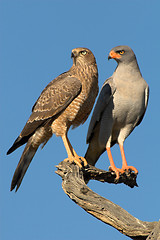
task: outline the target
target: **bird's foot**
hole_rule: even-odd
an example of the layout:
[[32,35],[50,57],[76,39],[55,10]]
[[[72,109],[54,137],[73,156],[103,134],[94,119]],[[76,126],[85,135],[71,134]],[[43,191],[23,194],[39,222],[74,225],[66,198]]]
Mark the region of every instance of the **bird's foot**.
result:
[[64,161],[68,161],[72,163],[73,162],[79,166],[81,168],[87,167],[88,165],[88,164],[85,158],[77,155],[78,156],[67,158],[68,159],[64,159]]
[[109,171],[111,171],[115,172],[116,176],[116,180],[118,180],[120,176],[121,171],[122,170],[114,166],[109,166]]
[[126,172],[134,171],[135,174],[138,174],[138,171],[135,167],[131,166],[126,165],[128,166],[124,166],[120,169],[115,167],[116,166],[111,166],[110,165],[109,170],[115,172],[116,176],[116,180],[118,180],[120,176],[120,174],[122,174]]
[[124,166],[122,166],[122,169],[121,167],[120,171],[122,174],[126,171],[129,172],[130,171],[134,171],[136,175],[137,173],[138,175],[138,171],[135,167],[126,165]]

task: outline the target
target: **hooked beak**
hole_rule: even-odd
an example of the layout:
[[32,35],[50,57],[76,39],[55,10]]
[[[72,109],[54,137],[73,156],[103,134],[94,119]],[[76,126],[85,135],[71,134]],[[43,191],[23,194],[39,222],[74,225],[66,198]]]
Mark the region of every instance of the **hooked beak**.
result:
[[77,57],[77,52],[76,51],[72,51],[71,56],[71,58],[73,58]]
[[108,60],[111,59],[117,59],[121,58],[121,55],[120,54],[115,52],[116,51],[111,50],[108,56]]

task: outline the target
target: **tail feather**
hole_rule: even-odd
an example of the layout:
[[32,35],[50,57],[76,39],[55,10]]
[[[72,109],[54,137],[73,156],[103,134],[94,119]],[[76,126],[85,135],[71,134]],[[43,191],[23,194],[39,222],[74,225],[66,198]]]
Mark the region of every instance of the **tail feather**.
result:
[[[89,144],[88,148],[85,155],[85,159],[87,160],[88,164],[92,165],[93,166],[95,165],[101,155],[105,152],[106,148],[102,146],[99,145],[98,140],[97,138],[94,138]],[[111,147],[116,144],[117,141],[112,141],[111,143]]]
[[90,165],[94,166],[98,160],[100,156],[105,150],[105,146],[100,145],[99,140],[99,129],[100,125],[98,124],[97,123],[96,127],[92,133],[92,137],[90,137],[89,141],[89,145],[85,155],[85,158]]
[[36,146],[36,147],[32,145],[32,136],[28,141],[26,146],[23,152],[20,160],[15,171],[12,181],[10,191],[12,191],[16,186],[16,192],[20,186],[20,185],[27,170],[37,150],[39,146]]
[[7,155],[8,155],[24,144],[27,142],[31,135],[27,136],[21,137],[20,136],[17,138],[9,150],[8,149]]
[[[52,132],[50,126],[50,121],[45,123],[47,124],[37,129],[35,133],[31,136],[29,138],[26,145],[19,162],[14,174],[11,185],[11,192],[16,186],[16,191],[17,191],[29,166],[38,148],[43,142],[45,145],[52,135]],[[14,147],[14,144],[13,145]]]
[[98,146],[93,146],[91,143],[88,147],[87,152],[86,150],[85,158],[90,165],[95,166],[96,163],[101,155],[105,150],[105,148],[103,149],[96,147]]

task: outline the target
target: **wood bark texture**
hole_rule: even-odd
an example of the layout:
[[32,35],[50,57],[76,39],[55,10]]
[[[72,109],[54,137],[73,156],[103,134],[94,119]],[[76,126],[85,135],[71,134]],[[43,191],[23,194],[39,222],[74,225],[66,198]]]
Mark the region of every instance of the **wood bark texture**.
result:
[[90,179],[94,179],[111,183],[123,183],[131,187],[136,186],[136,176],[131,173],[127,175],[122,176],[118,182],[115,179],[115,174],[101,170],[89,165],[87,169],[81,169],[73,163],[63,161],[57,166],[57,174],[62,177],[62,187],[64,191],[70,198],[72,200],[81,207],[87,212],[103,222],[115,228],[120,232],[132,239],[138,240],[142,239],[151,240],[160,240],[160,222],[150,222],[142,221],[136,218],[130,214],[125,210],[119,206],[99,195],[91,190],[86,184]]

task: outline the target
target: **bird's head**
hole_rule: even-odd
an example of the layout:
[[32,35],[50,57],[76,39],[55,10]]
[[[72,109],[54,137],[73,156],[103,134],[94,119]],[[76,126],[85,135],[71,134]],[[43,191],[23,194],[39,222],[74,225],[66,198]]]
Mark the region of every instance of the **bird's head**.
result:
[[79,64],[81,65],[86,64],[93,65],[91,64],[96,64],[96,62],[95,58],[93,54],[89,49],[85,48],[77,48],[73,49],[71,54],[71,58],[73,58],[73,62],[75,65]]
[[108,56],[108,60],[110,59],[114,59],[118,62],[117,63],[123,62],[124,63],[129,63],[136,60],[136,57],[133,51],[129,46],[128,46],[123,45],[119,46],[112,48]]

